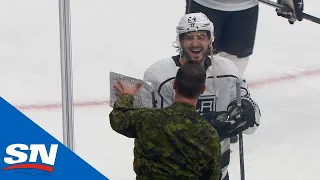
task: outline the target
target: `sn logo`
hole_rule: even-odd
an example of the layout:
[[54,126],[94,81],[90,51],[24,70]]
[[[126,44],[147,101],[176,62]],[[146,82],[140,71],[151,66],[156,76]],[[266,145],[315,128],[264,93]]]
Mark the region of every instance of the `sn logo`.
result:
[[[44,144],[31,144],[30,147],[28,145],[22,144],[12,144],[6,148],[6,152],[8,156],[9,157],[4,157],[4,162],[10,166],[7,167],[2,169],[4,170],[25,169],[34,169],[41,170],[49,172],[53,172],[53,167],[55,163],[58,148],[58,144],[51,144],[49,153],[47,152],[46,147]],[[42,163],[37,163],[38,157],[39,155]],[[29,151],[31,153],[25,153]]]

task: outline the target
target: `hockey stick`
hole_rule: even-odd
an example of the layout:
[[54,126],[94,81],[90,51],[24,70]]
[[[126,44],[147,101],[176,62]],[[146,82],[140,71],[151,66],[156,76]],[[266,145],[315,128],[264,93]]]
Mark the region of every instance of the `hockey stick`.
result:
[[[243,143],[243,136],[241,132],[239,135],[239,150],[240,162],[240,166],[241,180],[245,180],[244,162]],[[241,81],[239,78],[236,82],[236,91],[237,103],[237,107],[239,115],[237,115],[238,117],[240,116],[241,106],[241,92],[240,85]]]
[[186,7],[186,12],[184,13],[188,14],[190,12],[190,8],[191,2],[193,0],[187,0],[186,4],[187,2]]
[[[260,2],[273,7],[277,9],[280,9],[284,7],[283,5],[277,3],[270,0],[257,0],[260,1]],[[320,18],[304,13],[303,14],[303,18],[307,20],[311,21],[315,23],[320,24]]]

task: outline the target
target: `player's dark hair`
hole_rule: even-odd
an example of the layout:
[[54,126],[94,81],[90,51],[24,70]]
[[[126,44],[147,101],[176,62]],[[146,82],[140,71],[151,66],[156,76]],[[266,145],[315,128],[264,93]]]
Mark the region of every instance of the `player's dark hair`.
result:
[[206,72],[204,68],[200,63],[201,62],[193,61],[186,61],[178,70],[175,80],[176,80],[176,87],[177,93],[186,98],[197,98],[201,94],[201,90],[206,80]]

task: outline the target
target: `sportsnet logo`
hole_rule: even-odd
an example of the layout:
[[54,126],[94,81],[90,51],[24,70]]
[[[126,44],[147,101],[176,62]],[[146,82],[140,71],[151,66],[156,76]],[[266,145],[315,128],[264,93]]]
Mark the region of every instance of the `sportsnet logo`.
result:
[[51,144],[49,152],[47,150],[45,145],[43,144],[32,144],[29,146],[25,144],[11,144],[13,145],[9,145],[6,149],[6,152],[7,156],[3,159],[4,161],[8,166],[2,169],[5,170],[12,170],[25,169],[31,170],[29,169],[44,171],[51,173],[53,172],[58,148],[58,144]]
[[0,96],[0,180],[55,180],[82,179],[105,180],[109,180],[105,176],[98,171],[71,150],[23,114],[16,109],[2,98]]

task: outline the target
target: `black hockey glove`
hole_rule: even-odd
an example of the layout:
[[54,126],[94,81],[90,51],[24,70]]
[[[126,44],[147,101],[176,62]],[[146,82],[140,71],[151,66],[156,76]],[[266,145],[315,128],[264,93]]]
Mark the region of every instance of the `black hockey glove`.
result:
[[301,21],[302,21],[303,17],[304,4],[303,0],[277,0],[277,3],[283,5],[284,7],[280,9],[276,9],[277,15],[285,18],[288,19],[289,23],[293,25],[296,20]]
[[246,98],[242,98],[242,104],[241,108],[242,110],[239,114],[237,108],[236,100],[230,103],[228,107],[228,111],[216,112],[210,112],[210,115],[206,114],[207,119],[210,119],[207,117],[211,116],[210,120],[208,120],[211,125],[216,129],[219,135],[221,140],[223,140],[227,138],[233,137],[237,135],[250,127],[252,127],[255,125],[259,126],[258,125],[255,120],[255,112],[253,103],[250,99]]
[[228,107],[229,117],[228,121],[234,121],[237,126],[234,130],[229,131],[229,134],[232,136],[238,135],[238,134],[251,127],[254,127],[254,125],[259,126],[259,125],[256,121],[255,115],[254,102],[250,100],[252,99],[246,98],[242,98],[241,101],[241,109],[240,113],[238,112],[236,100],[232,101],[229,105]]
[[[221,141],[227,138],[230,138],[229,131],[233,131],[236,127],[236,124],[234,124],[230,122],[227,121],[229,116],[229,114],[227,111],[224,111],[220,112],[214,112],[206,113],[206,116],[208,121],[217,131],[220,137]],[[207,117],[211,116],[211,118],[210,119]]]

